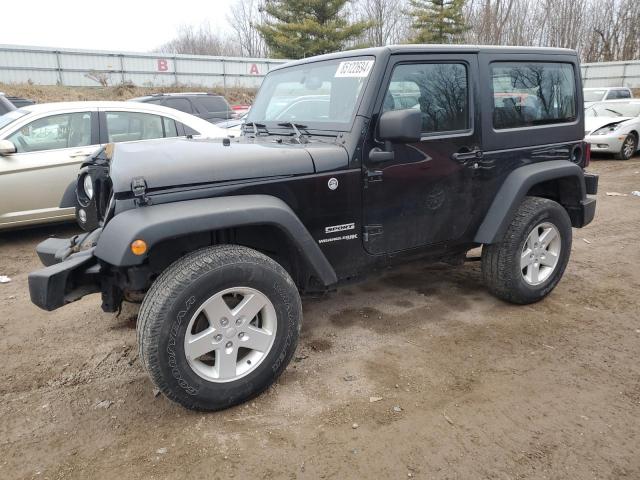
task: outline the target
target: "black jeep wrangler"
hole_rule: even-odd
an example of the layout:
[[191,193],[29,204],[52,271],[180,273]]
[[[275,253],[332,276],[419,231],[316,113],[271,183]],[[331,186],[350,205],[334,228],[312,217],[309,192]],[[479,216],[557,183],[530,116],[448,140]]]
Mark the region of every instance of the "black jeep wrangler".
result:
[[584,172],[591,151],[584,142],[583,103],[579,64],[575,51],[557,49],[414,45],[378,48],[326,55],[288,64],[267,74],[239,138],[214,140],[168,139],[106,146],[83,165],[77,181],[77,220],[88,233],[68,239],[47,239],[36,248],[46,267],[29,275],[30,299],[41,308],[51,311],[92,292],[101,292],[104,311],[118,311],[123,300],[142,300],[137,327],[140,356],[155,385],[169,398],[192,410],[215,410],[243,402],[267,388],[285,369],[295,351],[302,320],[300,293],[322,293],[373,270],[419,258],[455,263],[463,261],[469,250],[482,245],[482,275],[490,292],[511,303],[526,304],[542,299],[558,284],[570,257],[573,227],[582,227],[593,220],[598,177]]

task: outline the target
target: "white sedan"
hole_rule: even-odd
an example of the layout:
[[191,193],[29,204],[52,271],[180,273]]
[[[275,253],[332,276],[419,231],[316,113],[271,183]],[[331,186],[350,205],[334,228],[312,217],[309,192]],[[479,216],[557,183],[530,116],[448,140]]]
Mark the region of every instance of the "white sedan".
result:
[[638,151],[640,127],[640,100],[626,100],[624,101],[611,101],[596,103],[585,110],[585,141],[591,144],[591,150],[595,153],[612,153],[619,159],[626,160],[632,157]]
[[74,218],[74,208],[67,207],[70,197],[75,195],[73,191],[79,167],[86,157],[107,143],[142,141],[166,137],[190,136],[212,138],[222,138],[228,135],[226,131],[204,120],[177,110],[151,104],[141,104],[129,102],[93,102],[88,101],[31,105],[0,115],[0,230]]

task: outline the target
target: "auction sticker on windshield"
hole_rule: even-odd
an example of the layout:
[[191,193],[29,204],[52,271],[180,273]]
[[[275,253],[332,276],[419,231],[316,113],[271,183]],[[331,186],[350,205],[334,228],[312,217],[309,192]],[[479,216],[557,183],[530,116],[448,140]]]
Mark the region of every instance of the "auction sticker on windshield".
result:
[[336,71],[335,77],[367,77],[371,70],[375,60],[359,60],[357,61],[348,61],[340,62]]

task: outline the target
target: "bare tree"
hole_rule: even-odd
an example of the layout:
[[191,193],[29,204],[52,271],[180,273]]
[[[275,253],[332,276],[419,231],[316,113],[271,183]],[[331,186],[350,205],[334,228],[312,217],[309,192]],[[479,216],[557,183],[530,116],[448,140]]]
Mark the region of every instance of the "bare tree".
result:
[[227,19],[236,35],[240,44],[242,55],[252,57],[262,57],[267,55],[267,49],[265,43],[256,27],[263,21],[259,0],[236,0]]
[[395,43],[399,43],[407,38],[406,27],[410,22],[406,13],[406,9],[405,0],[361,0],[354,5],[354,14],[357,19],[363,21],[371,21],[373,26],[366,31],[362,40],[367,44],[373,46],[381,46]]
[[225,56],[240,56],[242,52],[236,42],[229,39],[223,39],[212,31],[210,24],[204,23],[197,27],[190,25],[184,25],[179,28],[176,37],[168,42],[158,47],[157,51],[164,53],[187,54]]
[[467,23],[472,26],[466,37],[467,42],[485,44],[551,46],[577,49],[584,61],[605,61],[629,59],[636,59],[640,54],[640,3],[636,0],[468,0],[466,10]]

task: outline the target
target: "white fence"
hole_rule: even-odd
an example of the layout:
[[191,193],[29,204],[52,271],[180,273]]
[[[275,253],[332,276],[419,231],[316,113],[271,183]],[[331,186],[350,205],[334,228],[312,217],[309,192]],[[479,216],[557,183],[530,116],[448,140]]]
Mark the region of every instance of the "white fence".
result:
[[633,61],[590,63],[582,64],[582,71],[583,83],[585,87],[625,86],[632,88],[640,88],[640,59]]
[[[99,86],[101,81],[114,85],[129,82],[141,86],[167,86],[176,85],[231,88],[236,87],[257,88],[268,71],[287,61],[261,58],[244,58],[189,55],[171,55],[156,53],[135,53],[5,45],[0,45],[0,83],[24,83],[31,82],[42,85]],[[586,63],[582,65],[583,84],[587,87],[622,86],[640,89],[640,60],[620,62]]]
[[157,53],[132,53],[109,51],[99,51],[6,45],[0,45],[0,83],[25,83],[30,82],[41,85],[98,86],[103,82],[109,85],[116,85],[127,82],[142,86],[167,86],[176,85],[231,88],[236,87],[257,88],[269,70],[286,61],[260,58],[243,58],[188,55],[172,55]]

